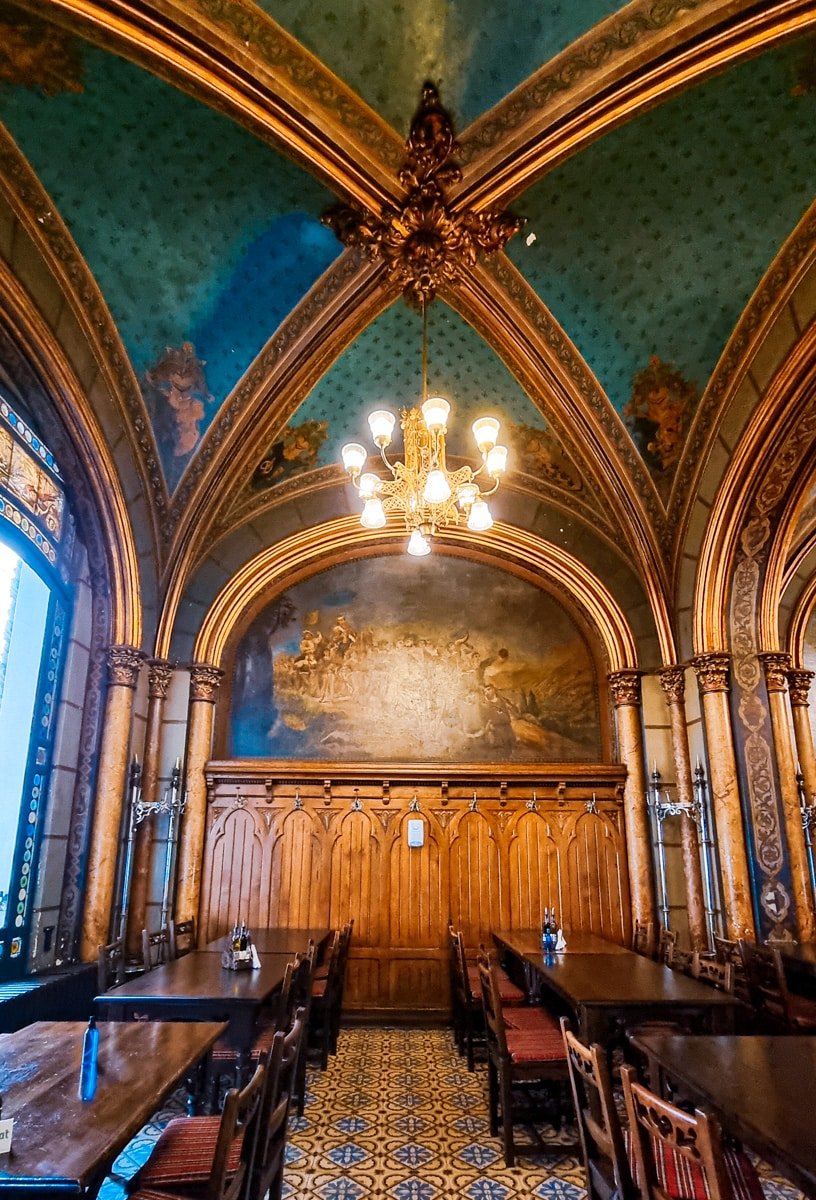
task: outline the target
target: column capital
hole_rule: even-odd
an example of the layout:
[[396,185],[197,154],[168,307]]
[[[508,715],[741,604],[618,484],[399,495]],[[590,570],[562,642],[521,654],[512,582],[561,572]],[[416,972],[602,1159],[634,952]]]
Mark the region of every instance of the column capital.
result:
[[138,648],[125,645],[113,645],[108,647],[107,656],[108,682],[110,686],[126,687],[134,690],[138,682],[140,668],[145,656]]
[[612,672],[607,676],[614,707],[634,706],[639,707],[641,703],[641,679],[643,672],[635,669],[630,669]]
[[190,697],[192,701],[201,701],[215,704],[217,691],[224,673],[221,669],[212,665],[203,663],[193,663],[190,669]]
[[166,699],[173,671],[173,666],[168,660],[160,659],[149,659],[148,664],[148,695],[150,699]]
[[763,668],[767,688],[769,692],[786,692],[788,683],[787,673],[791,665],[791,656],[784,652],[772,651],[768,652],[759,652],[757,656]]
[[790,702],[793,707],[808,707],[810,688],[816,673],[811,670],[800,668],[791,668],[787,672],[790,694]]
[[692,660],[692,665],[697,675],[699,686],[704,693],[728,692],[729,688],[729,671],[730,655],[725,652],[709,652],[695,656]]
[[672,665],[661,669],[658,673],[663,692],[670,704],[683,704],[685,697],[685,669],[677,665]]

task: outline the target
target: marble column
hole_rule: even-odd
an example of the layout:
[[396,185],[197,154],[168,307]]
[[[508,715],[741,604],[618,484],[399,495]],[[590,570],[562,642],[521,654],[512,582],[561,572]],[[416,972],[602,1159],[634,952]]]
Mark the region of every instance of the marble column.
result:
[[786,700],[787,686],[787,673],[790,668],[790,655],[782,652],[760,652],[757,656],[763,667],[766,682],[787,844],[791,883],[791,891],[799,939],[803,941],[812,941],[816,932],[810,879],[796,778],[796,763]]
[[811,804],[816,793],[816,757],[809,714],[809,694],[815,673],[810,670],[795,668],[787,671],[797,757],[804,780],[806,803]]
[[729,655],[723,651],[697,655],[692,662],[701,692],[709,765],[709,780],[722,883],[726,932],[729,939],[747,938],[754,941],[756,935],[746,843],[739,793],[735,753],[729,707]]
[[615,708],[619,755],[628,770],[624,793],[624,811],[633,921],[654,922],[656,918],[654,894],[653,859],[647,801],[646,776],[641,707],[641,672],[632,669],[612,672],[608,677],[611,695]]
[[108,943],[127,773],[134,695],[143,658],[142,652],[132,646],[111,646],[107,651],[108,683],[102,740],[100,749],[92,831],[90,842],[81,939],[81,957],[83,961],[95,961],[99,946]]
[[692,816],[694,797],[693,784],[685,707],[685,670],[678,666],[672,666],[659,671],[659,677],[666,700],[669,715],[678,802],[687,807],[687,812],[680,818],[681,843],[691,948],[701,950],[707,948],[708,942],[705,909],[705,898],[697,826]]
[[204,769],[211,752],[216,696],[223,672],[218,668],[208,664],[196,663],[191,668],[190,691],[184,785],[186,790],[186,805],[181,824],[176,901],[176,920],[197,919],[200,894],[202,860],[206,818],[206,783]]
[[[154,804],[158,798],[158,780],[160,760],[162,717],[173,669],[170,663],[160,658],[148,661],[148,702],[141,782],[143,804]],[[141,953],[141,932],[145,924],[147,901],[152,861],[154,826],[155,817],[148,817],[137,829],[128,921],[127,948],[131,955]]]

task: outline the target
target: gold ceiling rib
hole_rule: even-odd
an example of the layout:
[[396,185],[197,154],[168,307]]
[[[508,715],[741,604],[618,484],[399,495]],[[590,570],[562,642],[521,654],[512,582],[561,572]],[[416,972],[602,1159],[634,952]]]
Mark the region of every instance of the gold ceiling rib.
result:
[[[470,167],[461,186],[452,192],[452,207],[487,208],[508,203],[555,167],[609,131],[728,67],[816,28],[815,0],[771,0],[758,11],[754,0],[701,0],[696,3],[642,1],[639,5],[628,5],[559,55],[466,130],[461,137],[462,157]],[[625,26],[625,35],[617,37],[615,31]]]
[[[807,631],[810,620],[816,606],[816,573],[813,573],[796,601],[788,624],[786,644],[786,648],[791,657],[794,667],[803,667],[805,663],[805,651]],[[810,547],[811,553],[816,547],[816,542],[812,542]]]

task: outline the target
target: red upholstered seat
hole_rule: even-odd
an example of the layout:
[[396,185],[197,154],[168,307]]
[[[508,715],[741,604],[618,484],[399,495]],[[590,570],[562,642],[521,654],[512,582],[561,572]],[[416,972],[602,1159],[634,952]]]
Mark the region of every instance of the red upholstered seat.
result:
[[[692,1160],[678,1153],[660,1139],[654,1138],[652,1143],[658,1185],[674,1200],[711,1200],[703,1170]],[[724,1149],[723,1154],[724,1165],[733,1193],[734,1200],[765,1200],[765,1195],[755,1169],[746,1154],[742,1150]],[[632,1153],[631,1140],[628,1129],[623,1134],[634,1180],[637,1186],[638,1180],[637,1164]]]
[[322,997],[326,995],[328,980],[328,976],[319,978],[315,977],[312,986],[312,997]]
[[[502,1005],[513,1005],[524,1004],[527,998],[525,993],[513,983],[503,970],[497,969],[497,977]],[[469,984],[473,995],[477,997],[480,993],[480,984],[478,966],[468,966],[467,971]]]
[[[205,1117],[178,1118],[171,1121],[162,1133],[150,1157],[136,1177],[137,1188],[158,1188],[193,1187],[206,1184],[210,1179],[221,1117]],[[238,1170],[243,1137],[240,1132],[231,1144],[227,1167],[228,1173],[233,1174]]]
[[[265,1054],[269,1051],[276,1029],[276,1023],[269,1018],[258,1022],[250,1053],[250,1062],[255,1063]],[[217,1041],[211,1052],[212,1062],[219,1062],[234,1063],[237,1058],[237,1048],[222,1038]]]
[[559,1026],[553,1026],[531,1031],[506,1028],[505,1033],[507,1048],[512,1062],[517,1064],[526,1063],[567,1061],[563,1038]]
[[510,1008],[504,1015],[505,1026],[509,1029],[534,1032],[540,1030],[555,1029],[560,1034],[560,1026],[556,1017],[545,1009],[537,1005],[529,1006],[524,1005]]

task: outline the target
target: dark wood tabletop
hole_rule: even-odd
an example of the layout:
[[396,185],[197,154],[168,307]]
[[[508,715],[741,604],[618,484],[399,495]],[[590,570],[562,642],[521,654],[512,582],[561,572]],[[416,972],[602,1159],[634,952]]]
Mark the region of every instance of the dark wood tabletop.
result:
[[726,1027],[737,1003],[732,996],[637,954],[559,954],[546,958],[540,953],[525,955],[524,960],[535,972],[544,987],[560,999],[574,1013],[584,1038],[605,1042],[615,1028],[621,1029],[651,1018],[670,1019],[672,1014],[698,1017],[712,1026],[725,1019]]
[[[327,928],[291,928],[278,927],[254,929],[250,931],[252,940],[260,954],[269,953],[285,953],[291,956],[298,952],[306,952],[309,940],[313,941],[319,953],[329,938],[331,931]],[[227,945],[229,935],[222,935],[207,944],[203,949],[209,952],[221,952]]]
[[[599,935],[583,931],[565,932],[564,936],[567,943],[566,951],[556,953],[589,954],[631,954],[632,951],[618,943],[612,942]],[[536,929],[505,930],[501,929],[492,931],[492,936],[497,945],[520,958],[528,954],[541,953],[541,931]]]
[[636,1043],[663,1065],[668,1074],[700,1097],[702,1106],[714,1112],[728,1133],[746,1143],[813,1199],[816,1195],[816,1136],[813,1113],[807,1101],[816,1080],[816,1038],[803,1036],[796,1037],[754,1036],[688,1037],[651,1034],[638,1037]]
[[15,1033],[0,1035],[0,1092],[3,1102],[2,1117],[14,1119],[12,1154],[0,1156],[0,1194],[32,1196],[40,1192],[78,1193],[99,1183],[117,1155],[189,1070],[205,1055],[225,1028],[222,1023],[106,1023],[99,1026],[98,1084],[94,1100],[82,1102],[78,1097],[82,1044],[86,1025],[79,1022],[37,1022]]

